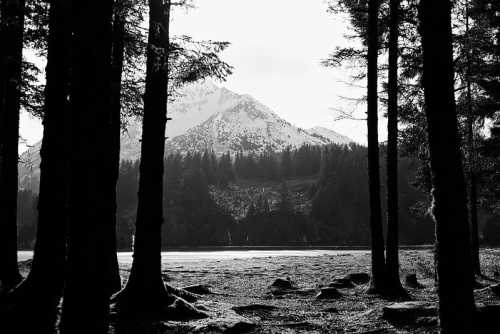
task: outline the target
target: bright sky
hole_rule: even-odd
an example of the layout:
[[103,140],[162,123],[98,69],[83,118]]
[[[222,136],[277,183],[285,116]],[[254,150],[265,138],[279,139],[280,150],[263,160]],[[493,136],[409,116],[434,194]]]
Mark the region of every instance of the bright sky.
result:
[[[361,97],[365,90],[355,88],[345,83],[349,78],[349,73],[344,69],[326,69],[319,64],[337,46],[345,46],[348,42],[343,36],[348,32],[348,22],[342,17],[334,16],[326,11],[327,7],[324,0],[195,0],[196,9],[176,11],[173,16],[172,33],[189,35],[196,39],[207,39],[231,42],[231,46],[223,53],[223,59],[234,67],[234,74],[222,85],[235,92],[252,95],[287,120],[296,125],[305,128],[316,126],[328,127],[348,136],[357,142],[366,143],[366,124],[362,121],[334,121],[338,114],[330,108],[340,108],[349,111],[356,107],[340,97]],[[21,135],[31,143],[41,139],[41,124],[25,115],[22,118]],[[385,140],[385,126],[383,121],[380,128],[381,140]],[[357,117],[364,117],[362,105],[358,110]]]

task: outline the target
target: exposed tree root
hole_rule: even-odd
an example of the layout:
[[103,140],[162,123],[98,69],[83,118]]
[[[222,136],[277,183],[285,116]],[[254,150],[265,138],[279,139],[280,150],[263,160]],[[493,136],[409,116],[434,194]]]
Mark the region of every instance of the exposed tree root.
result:
[[378,295],[382,297],[390,300],[403,301],[408,301],[412,299],[408,292],[404,289],[399,280],[392,282],[385,282],[382,287],[375,287],[372,281],[366,293],[370,295]]
[[198,295],[185,290],[181,288],[177,288],[172,286],[168,284],[164,284],[167,290],[167,292],[175,296],[183,299],[189,302],[195,302],[199,299]]
[[17,333],[27,333],[31,334],[36,333],[53,333],[55,328],[56,322],[60,309],[60,293],[56,292],[54,287],[46,286],[42,286],[33,278],[29,276],[15,288],[0,299],[0,323],[15,326]]
[[386,292],[384,288],[375,287],[374,285],[370,284],[370,285],[366,291],[366,294],[371,295],[378,295],[383,296]]
[[208,314],[200,310],[193,305],[181,298],[176,297],[173,303],[166,308],[166,315],[168,320],[185,320],[200,319],[207,318]]
[[183,287],[182,290],[184,290],[190,292],[194,294],[201,295],[206,295],[214,293],[211,290],[211,286],[202,284],[198,285],[192,285]]
[[141,293],[141,291],[134,291],[128,287],[113,296],[111,300],[112,306],[112,313],[118,316],[120,322],[129,317],[136,318],[166,320],[189,320],[206,318],[208,315],[184,299],[186,297],[193,301],[197,301],[197,296],[186,291],[166,285],[165,289],[156,293]]
[[13,278],[8,281],[1,281],[0,279],[0,297],[5,296],[11,289],[15,288],[18,284],[22,282],[23,279],[21,275],[19,274]]

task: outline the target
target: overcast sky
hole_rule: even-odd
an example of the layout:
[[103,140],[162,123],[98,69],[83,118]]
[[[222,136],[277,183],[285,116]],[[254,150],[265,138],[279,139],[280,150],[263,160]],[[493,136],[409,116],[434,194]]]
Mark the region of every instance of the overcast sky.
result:
[[[348,22],[342,17],[334,16],[326,11],[327,7],[324,0],[195,0],[196,8],[187,11],[183,10],[174,12],[172,24],[172,34],[185,34],[197,39],[207,39],[231,42],[231,46],[224,52],[223,59],[234,67],[234,74],[222,85],[238,93],[250,94],[268,106],[285,119],[300,127],[326,126],[348,136],[360,143],[366,143],[366,127],[363,121],[334,121],[337,113],[330,108],[352,110],[355,106],[340,97],[358,97],[363,95],[364,91],[345,84],[349,79],[346,69],[326,69],[319,64],[337,46],[344,46],[349,42],[343,37],[348,31]],[[24,114],[21,125],[21,135],[31,143],[41,139],[41,124]],[[384,124],[381,124],[381,140],[385,139]],[[363,107],[359,108],[358,116],[363,118]]]

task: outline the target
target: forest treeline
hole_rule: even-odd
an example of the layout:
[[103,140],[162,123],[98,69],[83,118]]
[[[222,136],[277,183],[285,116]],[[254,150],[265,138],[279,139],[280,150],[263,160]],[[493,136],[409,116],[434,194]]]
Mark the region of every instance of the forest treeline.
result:
[[[366,81],[366,95],[358,102],[366,104],[367,148],[332,148],[319,159],[302,160],[284,159],[280,170],[268,155],[257,158],[222,156],[212,174],[191,166],[174,171],[186,161],[165,164],[165,147],[168,99],[175,99],[178,87],[209,77],[224,80],[233,69],[219,57],[229,42],[197,41],[188,36],[172,36],[170,28],[175,9],[192,7],[193,1],[145,0],[0,0],[0,320],[1,330],[15,327],[17,333],[43,333],[58,332],[62,334],[109,333],[111,307],[119,319],[142,318],[196,319],[208,316],[163,283],[161,256],[163,232],[193,234],[190,240],[219,242],[228,225],[234,228],[235,241],[270,242],[260,234],[279,235],[274,227],[293,226],[285,238],[307,240],[315,238],[306,219],[315,218],[317,232],[334,237],[340,233],[358,235],[363,222],[358,213],[365,214],[371,252],[371,278],[368,293],[394,300],[411,298],[400,282],[399,247],[407,227],[405,219],[421,224],[405,205],[413,195],[433,220],[435,233],[435,275],[439,305],[439,331],[444,334],[473,333],[479,325],[474,292],[477,277],[481,276],[479,211],[482,205],[499,212],[500,102],[500,3],[496,0],[327,0],[329,11],[347,17],[356,45],[336,49],[323,63],[327,68],[348,65],[356,69],[352,81]],[[19,118],[21,108],[44,119],[34,253],[28,277],[21,277],[17,261],[17,199],[33,195],[18,192]],[[276,178],[309,173],[319,170],[319,182],[315,188],[310,218],[293,212],[285,182],[278,205],[271,206],[264,196],[252,203],[240,227],[210,198],[210,182],[225,187],[239,176]],[[141,156],[139,164],[128,164],[136,189],[137,203],[128,218],[133,223],[133,261],[127,283],[122,287],[117,255],[118,189],[120,170],[120,134],[130,116],[142,118]],[[405,169],[418,158],[417,183],[424,196],[406,188]],[[42,70],[22,57],[28,49],[46,60],[45,83],[38,80]],[[380,147],[378,129],[381,108],[386,112],[388,137],[386,147]],[[493,238],[498,228],[498,221],[487,226],[483,232]],[[206,229],[209,221],[219,223],[215,232]],[[342,110],[342,117],[356,119],[355,115]],[[190,165],[204,160],[190,156]]]
[[[162,232],[163,250],[170,246],[285,245],[346,245],[365,246],[369,244],[366,159],[366,147],[354,144],[323,147],[305,145],[297,149],[289,148],[282,152],[266,152],[248,155],[240,153],[232,156],[228,153],[218,157],[212,152],[195,152],[184,155],[171,153],[165,158],[164,193],[164,202],[163,206],[166,222]],[[401,204],[400,211],[402,244],[431,244],[434,240],[432,220],[421,208],[427,205],[428,197],[417,186],[417,174],[419,163],[414,159],[402,159],[399,171]],[[137,184],[140,162],[122,161],[117,186],[117,246],[119,250],[131,250],[137,204]],[[237,220],[228,213],[228,207],[215,203],[212,193],[243,180],[258,188],[268,181],[279,184],[279,202],[274,204],[265,192],[246,203],[245,218]],[[36,205],[37,195],[27,191],[19,191],[18,240],[20,248],[31,249],[34,244],[36,233]],[[317,179],[306,192],[310,209],[303,213],[293,201],[288,182],[309,177]]]

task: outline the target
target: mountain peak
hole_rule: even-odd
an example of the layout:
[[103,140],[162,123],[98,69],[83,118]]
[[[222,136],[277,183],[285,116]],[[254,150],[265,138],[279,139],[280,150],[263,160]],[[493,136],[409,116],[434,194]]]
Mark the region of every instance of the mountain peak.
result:
[[220,105],[218,111],[210,116],[206,121],[188,130],[185,134],[174,137],[166,143],[166,151],[171,152],[178,152],[185,153],[195,151],[212,150],[218,154],[228,152],[259,153],[269,149],[276,151],[281,151],[290,146],[295,148],[304,145],[324,145],[334,143],[343,144],[353,141],[331,130],[327,131],[318,129],[313,131],[308,131],[295,126],[280,117],[273,111],[253,97],[247,94],[243,95],[232,93],[232,104]]
[[[212,150],[219,154],[230,152],[259,153],[269,149],[280,151],[290,146],[295,148],[305,145],[347,144],[353,142],[350,138],[343,136],[332,130],[322,127],[316,127],[306,130],[295,126],[280,117],[271,109],[250,95],[237,94],[226,88],[216,85],[212,80],[204,80],[182,88],[176,100],[168,104],[168,113],[173,121],[167,123],[166,134],[169,138],[166,143],[166,152],[172,152],[177,151],[183,153],[195,151]],[[38,187],[37,178],[39,174],[40,154],[40,143],[38,143],[21,157],[20,172],[20,179],[21,187],[34,189]],[[122,135],[120,156],[122,160],[136,160],[140,158],[140,143],[142,135],[142,127],[139,121],[130,120],[127,131]]]

